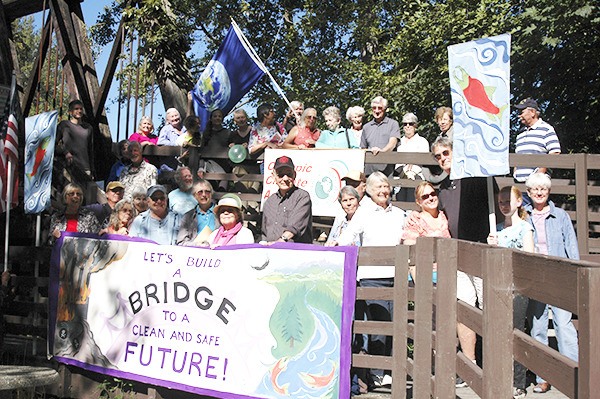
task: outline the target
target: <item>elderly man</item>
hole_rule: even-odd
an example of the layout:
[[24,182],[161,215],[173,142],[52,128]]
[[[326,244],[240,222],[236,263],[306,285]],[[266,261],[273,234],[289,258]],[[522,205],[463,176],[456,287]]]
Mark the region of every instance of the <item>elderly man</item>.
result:
[[201,179],[193,185],[192,193],[197,203],[194,208],[183,215],[181,226],[177,240],[177,245],[203,245],[207,240],[211,232],[217,228],[219,224],[214,212],[215,205],[212,199],[213,189],[211,184],[203,179]]
[[[514,107],[520,111],[519,118],[525,130],[516,136],[515,154],[561,154],[561,148],[556,132],[552,126],[540,118],[540,109],[537,102],[531,98],[527,98]],[[546,173],[547,167],[539,167],[536,169],[529,167],[514,168],[514,179],[518,182],[525,182],[530,175],[535,172]]]
[[168,196],[169,200],[169,206],[171,210],[183,215],[192,209],[198,204],[192,192],[193,184],[193,176],[189,167],[180,167],[175,171],[174,178],[179,188],[170,192]]
[[106,191],[106,198],[107,202],[104,204],[97,203],[89,205],[85,207],[93,212],[99,222],[101,227],[105,227],[112,212],[116,204],[123,198],[124,194],[124,186],[121,182],[117,181],[113,181],[107,184]]
[[132,223],[129,233],[130,237],[138,237],[148,239],[162,245],[174,245],[179,231],[180,219],[180,215],[174,212],[169,211],[168,204],[167,191],[163,185],[153,185],[148,189],[147,194],[149,206],[148,210],[138,215]]
[[[386,116],[386,112],[388,105],[388,101],[380,96],[376,96],[371,102],[371,106],[374,119],[364,125],[361,140],[360,147],[367,149],[376,155],[380,152],[388,152],[395,149],[401,136],[399,125],[397,121]],[[369,164],[365,166],[365,172],[368,176],[375,171],[381,171],[388,177],[392,175],[394,169],[394,165],[382,164]]]
[[283,124],[286,132],[288,133],[296,126],[302,115],[304,111],[304,104],[299,101],[293,101],[289,103],[291,107],[288,111],[284,119]]
[[292,241],[302,243],[312,243],[312,203],[308,192],[295,186],[294,181],[296,177],[295,167],[291,158],[284,156],[277,158],[272,172],[274,180],[278,188],[265,202],[263,209],[261,240],[268,243]]
[[345,184],[355,188],[360,196],[360,202],[365,197],[366,189],[366,182],[367,180],[365,175],[363,172],[356,170],[350,170],[342,179],[345,183]]
[[181,116],[179,112],[176,108],[169,108],[166,112],[166,124],[161,130],[158,138],[157,145],[175,146],[179,145],[178,142],[180,135],[186,131],[182,124]]
[[135,186],[140,186],[146,189],[156,184],[157,178],[157,170],[155,166],[146,162],[143,158],[141,144],[136,141],[130,141],[128,147],[128,151],[131,164],[125,167],[121,173],[119,180],[125,187],[125,193],[124,197],[127,199],[132,199],[132,191]]
[[[487,237],[489,233],[487,182],[485,177],[477,177],[454,180],[450,179],[452,160],[452,141],[446,137],[439,137],[432,145],[431,150],[440,167],[448,175],[440,184],[439,195],[440,207],[445,213],[448,219],[448,226],[451,237],[476,242],[487,242]],[[483,307],[483,284],[481,278],[468,275],[458,270],[457,277],[457,298],[473,306]],[[457,331],[463,354],[472,361],[476,361],[475,353],[476,333],[464,325],[458,322]],[[467,386],[461,381],[457,381],[457,386]],[[498,188],[494,181],[494,191],[498,192]]]

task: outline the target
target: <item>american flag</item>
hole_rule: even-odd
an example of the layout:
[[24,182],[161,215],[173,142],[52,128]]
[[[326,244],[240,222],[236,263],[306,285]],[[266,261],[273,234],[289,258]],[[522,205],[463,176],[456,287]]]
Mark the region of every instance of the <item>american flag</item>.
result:
[[[11,204],[16,205],[18,202],[18,144],[18,123],[16,117],[17,102],[16,83],[14,75],[10,93],[6,104],[0,132],[0,196],[0,212],[5,212],[7,208],[8,183],[12,184],[12,197]],[[8,177],[9,167],[11,172],[11,182],[8,181]]]

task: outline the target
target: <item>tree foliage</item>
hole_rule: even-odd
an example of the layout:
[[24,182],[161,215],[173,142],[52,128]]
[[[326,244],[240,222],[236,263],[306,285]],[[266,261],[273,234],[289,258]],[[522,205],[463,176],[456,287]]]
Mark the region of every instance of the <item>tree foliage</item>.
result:
[[[221,42],[233,18],[238,23],[290,100],[299,99],[319,110],[333,104],[344,110],[351,105],[368,106],[373,95],[382,95],[390,100],[391,117],[399,118],[406,112],[415,112],[421,120],[420,132],[431,139],[438,133],[432,119],[436,107],[450,104],[446,46],[507,32],[512,34],[512,83],[513,103],[529,95],[544,104],[544,119],[555,125],[566,150],[597,151],[599,143],[592,127],[600,116],[593,110],[598,108],[599,80],[599,59],[593,50],[600,45],[598,4],[592,0],[576,0],[568,3],[556,0],[546,2],[498,0],[467,1],[463,0],[417,0],[406,2],[383,0],[269,0],[226,2],[214,0],[147,0],[135,2],[115,2],[100,19],[95,31],[97,40],[108,40],[122,12],[128,17],[130,26],[142,35],[143,53],[152,62],[151,70],[175,81],[181,89],[188,91]],[[272,102],[282,114],[287,107],[265,77],[250,94],[255,103]],[[200,42],[201,54],[192,54],[191,49],[197,49]]]

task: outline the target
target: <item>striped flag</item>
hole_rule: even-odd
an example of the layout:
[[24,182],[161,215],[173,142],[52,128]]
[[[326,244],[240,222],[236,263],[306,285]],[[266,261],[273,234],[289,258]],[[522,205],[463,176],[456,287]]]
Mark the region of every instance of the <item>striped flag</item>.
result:
[[[10,201],[12,205],[18,204],[18,173],[17,169],[18,165],[18,123],[16,117],[17,100],[16,85],[16,80],[14,76],[9,96],[6,103],[0,131],[0,191],[1,195],[0,202],[0,212],[5,212],[7,208],[7,196],[9,192],[9,184],[12,185],[12,197]],[[10,168],[11,181],[8,181],[9,175]]]

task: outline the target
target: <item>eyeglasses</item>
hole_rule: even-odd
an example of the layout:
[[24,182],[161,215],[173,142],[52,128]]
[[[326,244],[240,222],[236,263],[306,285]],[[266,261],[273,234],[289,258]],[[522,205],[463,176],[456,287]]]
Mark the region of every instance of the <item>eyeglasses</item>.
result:
[[151,196],[150,198],[153,202],[164,201],[166,200],[166,197],[164,196]]
[[70,192],[66,194],[68,197],[79,196],[79,197],[83,196],[83,194],[79,192]]
[[315,116],[311,115],[307,115],[306,118],[307,119],[317,119],[317,118],[316,114]]
[[404,125],[402,126],[414,126],[417,124],[413,122],[406,122],[402,124]]
[[211,192],[211,190],[198,190],[197,189],[196,194],[210,194]]
[[430,197],[433,198],[437,197],[438,195],[436,191],[433,191],[433,192],[426,194],[420,196],[420,198],[423,202],[424,201],[430,198]]
[[372,106],[372,108],[371,106],[372,110],[382,110],[385,108],[382,106]]
[[450,150],[444,150],[443,152],[434,154],[434,158],[437,160],[439,160],[443,157],[441,156],[448,157],[450,154]]
[[120,212],[127,213],[133,213],[133,209],[127,208],[125,209],[120,209]]

